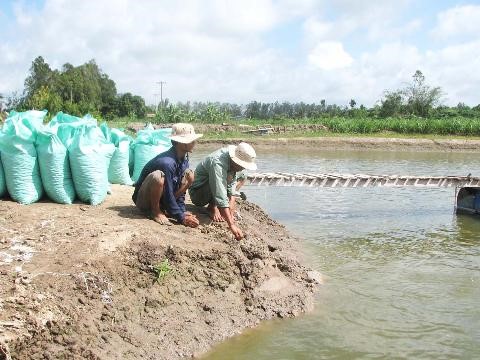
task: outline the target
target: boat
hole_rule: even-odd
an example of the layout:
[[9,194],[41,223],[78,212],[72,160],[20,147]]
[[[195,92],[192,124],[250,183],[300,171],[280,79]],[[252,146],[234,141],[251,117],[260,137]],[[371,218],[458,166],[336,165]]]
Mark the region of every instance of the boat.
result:
[[480,215],[480,187],[461,187],[456,189],[456,199],[455,210],[457,214],[465,214]]
[[274,129],[272,125],[268,124],[264,125],[258,126],[254,129],[249,129],[241,132],[244,133],[251,133],[257,135],[265,135],[270,134],[274,132]]

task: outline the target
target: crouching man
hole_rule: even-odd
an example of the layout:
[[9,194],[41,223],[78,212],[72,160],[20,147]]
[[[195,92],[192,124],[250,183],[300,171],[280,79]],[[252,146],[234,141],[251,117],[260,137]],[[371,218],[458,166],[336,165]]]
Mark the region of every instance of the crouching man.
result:
[[162,225],[172,225],[167,216],[172,217],[178,222],[186,226],[196,228],[199,224],[197,217],[189,212],[185,212],[185,193],[194,181],[194,174],[192,170],[188,169],[189,164],[188,153],[192,152],[197,139],[204,135],[195,133],[194,128],[189,124],[178,123],[172,126],[172,133],[170,137],[173,146],[168,150],[158,155],[147,163],[143,169],[137,182],[135,188],[132,198],[137,207],[151,216],[153,220]]
[[252,146],[243,142],[236,146],[231,145],[225,148],[220,149],[209,155],[199,163],[195,170],[195,179],[189,190],[190,197],[193,203],[198,206],[204,206],[208,204],[209,215],[213,221],[226,221],[231,231],[237,240],[243,239],[243,234],[240,228],[236,224],[233,215],[233,211],[235,200],[233,187],[237,184],[239,173],[245,169],[250,170],[256,170],[257,166],[255,162],[256,154]]

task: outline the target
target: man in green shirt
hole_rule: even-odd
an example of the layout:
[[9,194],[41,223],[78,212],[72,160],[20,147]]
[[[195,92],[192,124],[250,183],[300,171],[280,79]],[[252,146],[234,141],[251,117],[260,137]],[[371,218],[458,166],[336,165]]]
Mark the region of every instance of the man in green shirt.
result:
[[238,179],[238,173],[245,169],[250,170],[256,170],[257,166],[255,162],[256,154],[252,146],[243,142],[236,146],[232,145],[218,150],[209,155],[197,165],[195,172],[194,181],[189,190],[190,197],[193,203],[198,206],[204,206],[208,204],[209,214],[213,221],[226,221],[230,229],[237,240],[243,239],[243,234],[240,228],[237,226],[233,217],[233,211],[235,200],[233,195],[235,191],[234,187]]

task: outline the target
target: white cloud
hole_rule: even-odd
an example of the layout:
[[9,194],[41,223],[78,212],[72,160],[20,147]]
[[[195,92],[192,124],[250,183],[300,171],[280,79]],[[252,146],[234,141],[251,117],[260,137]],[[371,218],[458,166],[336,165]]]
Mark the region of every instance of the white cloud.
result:
[[377,78],[381,78],[387,87],[394,82],[398,82],[414,73],[417,69],[422,68],[422,55],[416,47],[411,45],[400,43],[387,43],[378,48],[376,51],[365,53],[361,56],[361,60],[360,67],[366,71],[372,72]]
[[[152,100],[156,80],[167,80],[166,93],[176,99],[214,99],[219,95],[215,91],[205,92],[205,80],[219,84],[228,77],[245,78],[245,73],[229,73],[224,71],[243,58],[254,57],[259,61],[264,61],[258,55],[267,50],[259,47],[259,33],[269,30],[277,21],[277,12],[271,1],[229,2],[203,2],[198,1],[174,2],[143,1],[140,7],[132,0],[114,1],[92,1],[73,2],[62,0],[47,0],[42,13],[28,13],[27,8],[17,7],[17,39],[10,40],[6,44],[12,57],[21,59],[14,66],[21,70],[13,74],[7,70],[10,63],[3,55],[0,59],[0,72],[4,80],[0,85],[0,91],[6,92],[21,87],[30,63],[37,56],[42,54],[53,67],[60,67],[65,61],[78,65],[92,58],[117,82],[119,91],[131,91],[139,93]],[[190,78],[191,85],[181,88],[177,85],[177,80]],[[221,73],[223,78],[214,78]],[[261,67],[269,64],[257,64]]]
[[[421,18],[398,23],[398,15],[408,2],[386,1],[381,3],[338,0],[332,5],[341,14],[336,18],[328,17],[324,10],[326,1],[263,0],[255,1],[186,0],[182,2],[143,0],[141,7],[133,0],[107,0],[97,1],[45,0],[45,5],[41,10],[18,6],[15,11],[17,21],[0,41],[0,94],[21,89],[32,60],[41,54],[52,67],[57,68],[67,62],[78,65],[95,58],[100,67],[115,80],[119,92],[129,91],[144,96],[150,103],[159,89],[155,82],[162,80],[167,82],[163,93],[172,101],[201,100],[247,102],[252,100],[317,102],[324,98],[329,103],[347,104],[352,97],[360,104],[371,105],[380,98],[384,90],[399,88],[418,69],[423,71],[429,83],[443,87],[448,94],[448,102],[455,104],[461,101],[474,105],[480,102],[479,91],[480,45],[475,41],[453,44],[434,50],[418,48],[403,37],[423,27]],[[268,47],[261,36],[293,21],[303,22],[304,37],[296,53]]]
[[383,24],[373,23],[368,30],[368,36],[369,40],[373,42],[384,41],[398,41],[398,40],[413,34],[421,29],[422,23],[421,19],[414,19],[404,24],[398,25],[394,25],[386,26]]
[[328,42],[321,42],[316,45],[308,56],[309,63],[321,69],[326,70],[331,70],[344,68],[349,66],[353,63],[353,58],[343,49],[343,44],[339,42],[330,41]]
[[[402,38],[410,35],[421,29],[422,23],[421,19],[416,18],[398,25],[396,19],[398,13],[391,10],[396,9],[395,5],[391,8],[381,6],[377,8],[376,3],[372,2],[362,7],[359,13],[348,12],[344,13],[336,19],[332,19],[326,20],[321,17],[313,16],[309,16],[304,22],[303,27],[306,37],[306,43],[311,45],[320,40],[342,40],[349,36],[362,34],[363,41],[371,43],[377,43],[387,41],[397,41]],[[396,6],[400,7],[401,2]]]
[[460,35],[473,35],[477,37],[480,33],[480,5],[466,5],[462,6],[458,6],[439,13],[437,17],[437,24],[432,33],[434,37],[441,38],[448,38]]
[[478,71],[480,67],[480,41],[476,40],[468,43],[448,46],[436,51],[428,51],[425,55],[425,62],[431,73],[431,78],[433,83],[441,86],[446,93],[446,99],[448,104],[455,105],[459,102],[464,102],[468,104],[475,105],[480,104],[480,97],[479,93],[480,75]]

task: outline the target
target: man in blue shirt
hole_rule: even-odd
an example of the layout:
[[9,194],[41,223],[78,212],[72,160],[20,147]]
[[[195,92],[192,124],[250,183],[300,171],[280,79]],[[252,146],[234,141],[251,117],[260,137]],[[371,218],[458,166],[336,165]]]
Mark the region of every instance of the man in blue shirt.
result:
[[143,169],[139,178],[136,183],[134,192],[132,198],[137,207],[143,211],[151,214],[153,220],[160,224],[167,225],[172,225],[166,216],[174,218],[177,222],[190,227],[197,227],[199,222],[196,216],[185,210],[185,193],[192,183],[194,179],[194,175],[193,171],[189,169],[188,153],[192,151],[195,145],[196,140],[204,135],[196,134],[192,125],[179,123],[172,126],[172,134],[170,138],[172,142],[172,147],[168,150],[158,155],[147,163]]

